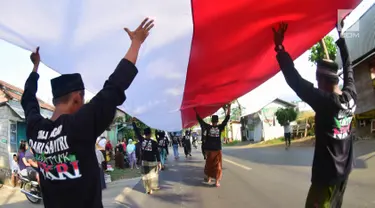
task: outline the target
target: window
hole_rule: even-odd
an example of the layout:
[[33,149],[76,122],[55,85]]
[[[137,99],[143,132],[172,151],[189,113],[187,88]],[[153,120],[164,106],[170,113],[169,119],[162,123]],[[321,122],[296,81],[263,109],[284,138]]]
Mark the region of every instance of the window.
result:
[[18,148],[17,141],[17,126],[16,122],[10,121],[10,128],[9,126],[10,134],[10,150],[12,153],[17,152]]
[[372,83],[374,90],[375,88],[375,66],[372,66],[370,69]]

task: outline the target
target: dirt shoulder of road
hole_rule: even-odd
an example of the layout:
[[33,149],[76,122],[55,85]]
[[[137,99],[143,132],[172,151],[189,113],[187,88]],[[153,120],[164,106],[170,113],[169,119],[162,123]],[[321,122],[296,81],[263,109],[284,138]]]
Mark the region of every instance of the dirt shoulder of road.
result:
[[[252,148],[271,147],[276,147],[285,146],[285,142],[280,140],[272,140],[268,141],[250,144],[248,143],[239,143],[235,145],[231,146],[228,146],[228,148]],[[303,147],[310,147],[314,146],[315,138],[316,137],[305,137],[307,138],[295,139],[297,140],[292,140],[292,146]]]
[[115,181],[125,179],[130,179],[140,177],[141,175],[140,169],[129,169],[131,168],[120,169],[116,167],[115,168],[115,163],[113,160],[108,163],[109,164],[110,164],[114,170],[106,172],[108,174],[111,176],[111,181]]

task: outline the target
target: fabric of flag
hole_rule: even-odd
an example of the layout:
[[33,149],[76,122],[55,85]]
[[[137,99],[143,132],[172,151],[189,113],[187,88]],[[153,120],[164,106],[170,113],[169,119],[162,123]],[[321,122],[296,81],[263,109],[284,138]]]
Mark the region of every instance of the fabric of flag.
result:
[[146,16],[155,19],[155,26],[142,48],[137,65],[139,72],[134,82],[126,93],[127,99],[121,108],[131,115],[138,118],[151,127],[171,131],[191,126],[197,123],[193,108],[197,108],[200,115],[204,117],[214,113],[225,104],[252,90],[276,74],[279,70],[274,49],[272,27],[283,21],[289,24],[284,43],[285,47],[294,59],[299,56],[335,27],[339,9],[354,9],[361,0],[266,0],[262,1],[250,0],[163,0],[159,1],[149,0],[113,0],[109,1],[97,0],[61,0],[47,1],[43,0],[21,1],[0,0],[0,38],[27,50],[33,51],[39,45],[42,62],[59,73],[81,73],[87,89],[95,93],[101,89],[105,80],[114,69],[119,61],[125,54],[130,44],[127,34],[123,31],[123,27],[135,28]]

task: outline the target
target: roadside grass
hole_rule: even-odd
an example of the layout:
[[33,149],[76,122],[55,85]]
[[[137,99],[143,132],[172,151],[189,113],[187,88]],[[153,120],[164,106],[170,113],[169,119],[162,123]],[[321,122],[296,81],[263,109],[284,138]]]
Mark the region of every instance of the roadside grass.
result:
[[140,169],[132,169],[128,168],[122,169],[116,168],[114,164],[114,161],[110,161],[109,164],[112,165],[113,171],[109,171],[105,173],[108,174],[111,176],[111,181],[114,181],[124,179],[129,179],[134,178],[142,176],[141,175]]
[[242,143],[241,141],[236,140],[228,143],[224,143],[223,146],[233,146],[238,145]]
[[279,137],[281,138],[275,138],[277,139],[268,140],[260,143],[263,144],[268,144],[272,145],[283,144],[285,143],[285,141],[284,137]]
[[[285,142],[284,137],[280,137],[272,140],[269,140],[256,143],[243,142],[239,141],[235,141],[231,143],[227,144],[223,144],[223,146],[237,148],[252,148],[271,147],[275,147],[284,146]],[[291,140],[292,146],[299,147],[310,147],[314,146],[315,141],[315,137],[313,136],[307,136],[309,137],[293,139]]]
[[[275,139],[261,142],[254,144],[250,145],[253,147],[261,147],[276,146],[285,145],[285,141],[284,137],[282,137]],[[307,136],[309,137],[293,139],[291,140],[292,146],[300,146],[298,147],[307,146],[313,146],[315,139],[315,137],[313,136]]]

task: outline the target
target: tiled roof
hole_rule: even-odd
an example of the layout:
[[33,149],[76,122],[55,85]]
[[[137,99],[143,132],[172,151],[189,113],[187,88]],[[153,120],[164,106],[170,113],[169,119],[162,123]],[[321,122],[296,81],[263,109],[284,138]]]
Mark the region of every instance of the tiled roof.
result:
[[[8,101],[7,104],[13,111],[23,119],[25,119],[25,117],[23,109],[20,103],[16,101]],[[40,110],[40,114],[45,118],[50,118],[52,117],[53,111],[48,110],[41,108]]]
[[[19,102],[21,101],[23,90],[19,88],[1,80],[0,81],[0,90],[6,95],[8,100],[15,100]],[[46,109],[52,111],[54,111],[54,107],[43,101],[38,98],[39,104],[41,108]],[[0,98],[0,101],[1,99],[4,103],[5,100],[2,100],[4,98]]]

